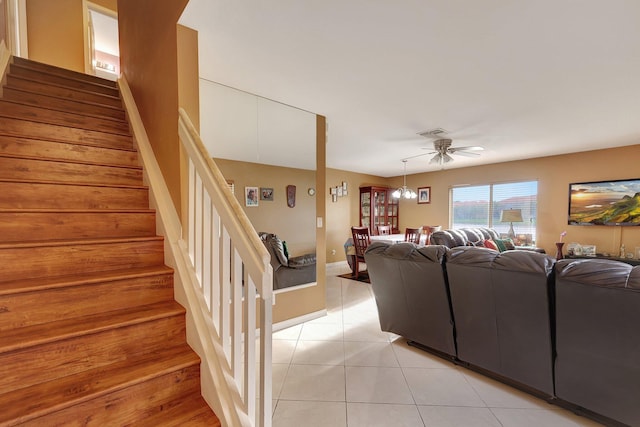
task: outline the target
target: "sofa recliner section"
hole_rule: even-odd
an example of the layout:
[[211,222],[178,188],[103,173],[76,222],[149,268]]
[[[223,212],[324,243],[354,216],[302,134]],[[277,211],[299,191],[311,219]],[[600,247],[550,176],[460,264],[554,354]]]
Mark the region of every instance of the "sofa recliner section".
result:
[[631,426],[640,425],[640,349],[640,267],[609,260],[590,259],[586,260],[560,260],[556,265],[556,343],[555,376],[557,397]]
[[395,333],[420,344],[451,356],[456,356],[453,326],[445,273],[442,264],[448,249],[443,246],[418,246],[412,243],[402,243],[391,245],[380,242],[373,242],[366,250],[365,257],[378,310],[381,330]]
[[458,358],[468,363],[486,369],[550,396],[554,395],[553,380],[553,367],[552,330],[550,315],[552,277],[554,261],[551,257],[533,252],[509,251],[501,253],[481,247],[456,247],[448,252],[446,264],[457,334]]

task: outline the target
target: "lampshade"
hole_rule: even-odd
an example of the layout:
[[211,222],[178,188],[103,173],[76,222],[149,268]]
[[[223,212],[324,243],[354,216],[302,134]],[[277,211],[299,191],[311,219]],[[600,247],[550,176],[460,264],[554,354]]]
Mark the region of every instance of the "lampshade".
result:
[[500,222],[522,222],[523,220],[521,209],[506,209],[501,211],[501,213]]

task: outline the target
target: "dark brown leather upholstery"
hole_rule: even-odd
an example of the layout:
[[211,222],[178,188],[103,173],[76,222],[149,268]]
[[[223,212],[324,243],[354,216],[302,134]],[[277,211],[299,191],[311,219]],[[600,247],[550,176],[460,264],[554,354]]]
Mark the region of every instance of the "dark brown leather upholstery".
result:
[[302,284],[310,283],[316,281],[316,254],[307,254],[295,257],[290,257],[285,253],[283,241],[279,237],[272,233],[260,232],[259,235],[263,243],[269,252],[271,259],[270,259],[273,270],[273,289],[281,289]]
[[556,394],[560,398],[631,426],[640,426],[640,266],[633,267],[622,262],[596,259],[570,260],[560,260],[556,266]]
[[452,248],[459,246],[477,245],[480,241],[490,239],[494,240],[499,238],[499,234],[494,230],[490,228],[461,228],[459,229],[455,229],[435,231],[431,236],[431,244],[436,245],[443,245]]
[[554,262],[553,258],[539,253],[524,251],[509,251],[501,253],[482,247],[462,246],[451,249],[446,256],[446,267],[456,328],[456,338],[459,359],[511,379],[549,395],[553,396],[552,326],[550,320],[550,290]]
[[454,334],[448,292],[442,263],[448,249],[443,246],[418,246],[413,243],[399,243],[394,245],[381,242],[372,242],[364,253],[378,310],[382,330],[395,333],[430,348],[455,356]]

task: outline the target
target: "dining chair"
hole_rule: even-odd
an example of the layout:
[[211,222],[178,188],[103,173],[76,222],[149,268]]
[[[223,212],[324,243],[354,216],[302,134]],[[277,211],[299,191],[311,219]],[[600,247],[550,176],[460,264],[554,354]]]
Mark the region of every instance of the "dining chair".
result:
[[442,227],[438,225],[439,226],[434,226],[424,225],[421,227],[423,232],[426,236],[424,245],[430,245],[430,239],[432,234],[436,231],[440,231]]
[[405,230],[405,234],[404,241],[407,242],[411,242],[416,244],[420,244],[421,232],[421,228],[410,228],[408,226]]
[[377,234],[380,235],[390,235],[391,233],[391,225],[380,225],[378,226],[377,227]]
[[359,276],[359,266],[360,262],[365,263],[364,254],[366,250],[370,243],[370,237],[369,228],[365,226],[363,227],[357,227],[353,226],[355,227],[351,227],[353,242],[355,250],[354,263],[354,271],[355,279],[357,280]]

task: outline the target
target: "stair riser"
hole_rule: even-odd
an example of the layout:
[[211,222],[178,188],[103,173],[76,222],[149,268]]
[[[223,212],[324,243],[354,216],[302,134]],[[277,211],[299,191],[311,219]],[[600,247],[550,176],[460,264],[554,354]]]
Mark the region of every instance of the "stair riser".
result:
[[6,86],[3,90],[3,99],[19,102],[60,111],[64,111],[100,117],[118,122],[126,120],[126,113],[120,108],[105,106],[66,99],[15,89]]
[[143,176],[141,168],[129,168],[82,164],[43,160],[13,158],[0,156],[0,179],[51,181],[86,184],[122,185],[137,186],[143,184]]
[[80,91],[65,87],[59,86],[53,86],[42,82],[29,80],[8,74],[6,77],[6,85],[9,87],[47,95],[56,96],[73,100],[96,103],[96,104],[122,108],[122,103],[121,99],[93,93]]
[[[69,338],[28,348],[0,354],[0,374],[3,380],[0,384],[0,394],[70,375],[122,361],[145,353],[149,353],[169,347],[171,342],[178,344],[186,339],[184,315],[172,316],[128,326],[114,328],[92,334]],[[47,366],[43,370],[43,361]]]
[[119,122],[111,120],[87,116],[74,113],[63,112],[14,102],[4,101],[0,99],[0,116],[37,122],[88,130],[111,133],[128,136],[130,136],[128,123],[123,122]]
[[139,166],[139,164],[137,152],[119,149],[114,149],[90,146],[79,144],[67,144],[59,142],[40,140],[27,139],[7,136],[0,136],[0,152],[16,156],[38,156],[46,159],[79,161],[90,163],[100,163],[108,165],[135,166]]
[[[16,293],[2,296],[0,306],[0,332],[15,328],[24,327],[71,318],[101,313],[165,301],[173,301],[173,273],[160,273],[156,275],[130,278],[98,283],[92,283],[58,288]],[[41,303],[46,300],[46,304]],[[64,306],[64,310],[59,309]]]
[[29,68],[26,68],[16,64],[11,64],[9,68],[9,74],[22,77],[28,79],[59,85],[75,89],[93,92],[115,97],[119,97],[119,92],[117,88],[110,87],[94,83],[62,76],[55,74]]
[[148,190],[144,188],[128,188],[51,184],[46,184],[14,182],[0,182],[0,208],[13,209],[147,209],[149,205]]
[[65,212],[54,211],[50,212],[0,212],[0,243],[79,239],[84,238],[93,239],[97,238],[148,237],[156,235],[155,212],[120,212],[116,213],[102,212]]
[[0,117],[0,135],[56,141],[78,143],[84,143],[90,145],[113,148],[133,149],[133,139],[129,136],[101,132],[40,123],[4,117]]
[[0,257],[5,265],[0,272],[0,282],[21,279],[41,278],[51,276],[63,276],[73,274],[81,275],[85,273],[147,267],[163,265],[163,240],[154,239],[141,241],[108,243],[100,243],[81,245],[24,247],[18,247],[0,248]]
[[29,69],[45,71],[51,74],[55,74],[61,76],[78,80],[82,80],[114,88],[117,87],[117,82],[82,73],[53,66],[43,63],[25,59],[18,57],[13,57],[13,63]]
[[56,427],[61,426],[70,427],[93,426],[138,425],[147,418],[163,410],[164,406],[183,396],[189,396],[200,389],[199,366],[196,365],[173,372],[128,388],[111,393],[33,420],[28,421],[20,425],[26,427]]

